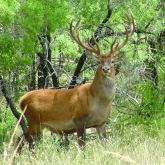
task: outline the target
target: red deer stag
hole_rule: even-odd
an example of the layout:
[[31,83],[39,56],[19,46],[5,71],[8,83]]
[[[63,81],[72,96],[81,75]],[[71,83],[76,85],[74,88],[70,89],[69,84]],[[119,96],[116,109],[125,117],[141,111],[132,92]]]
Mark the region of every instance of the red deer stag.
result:
[[[85,146],[85,129],[93,127],[97,129],[100,139],[105,138],[105,131],[104,124],[108,117],[111,111],[112,107],[112,101],[115,95],[115,74],[114,61],[118,59],[115,53],[125,46],[129,39],[132,35],[135,29],[134,20],[132,16],[127,16],[127,26],[125,26],[125,32],[126,36],[125,40],[121,43],[117,43],[115,38],[112,44],[109,52],[105,53],[101,53],[100,48],[96,42],[96,47],[87,44],[83,44],[80,39],[78,33],[78,25],[74,26],[71,21],[70,27],[70,31],[73,38],[81,47],[92,53],[96,54],[99,61],[100,62],[97,68],[93,82],[89,83],[83,84],[72,89],[48,89],[34,90],[27,93],[20,99],[20,108],[25,111],[25,116],[27,120],[28,124],[28,132],[24,135],[25,139],[29,144],[29,149],[33,149],[33,142],[39,138],[40,132],[43,128],[48,128],[51,132],[59,134],[68,134],[72,133],[77,132],[79,146]],[[19,151],[20,151],[24,143],[23,141],[20,146]]]

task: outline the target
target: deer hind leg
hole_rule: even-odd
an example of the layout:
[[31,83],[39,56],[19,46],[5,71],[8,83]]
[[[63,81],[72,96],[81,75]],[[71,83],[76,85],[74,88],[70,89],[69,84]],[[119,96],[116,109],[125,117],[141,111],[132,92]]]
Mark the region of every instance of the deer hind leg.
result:
[[27,133],[24,134],[19,137],[17,141],[17,154],[20,154],[25,143],[25,139],[28,143],[29,145],[29,150],[32,151],[33,151],[34,148],[36,143],[40,140],[41,136],[41,134],[38,128],[37,132],[36,129],[34,132],[33,129],[30,128]]
[[23,133],[17,140],[16,145],[16,153],[19,155],[20,154],[25,143],[25,138]]
[[97,132],[99,136],[99,138],[101,142],[103,145],[104,146],[107,140],[106,131],[106,125],[104,124],[96,128]]
[[32,151],[34,149],[35,145],[41,138],[41,129],[40,124],[33,124],[29,125],[29,127],[28,132],[25,136],[26,141],[29,143],[29,150]]
[[68,134],[64,133],[61,135],[61,141],[60,146],[66,148],[68,148],[69,145]]
[[[68,134],[64,133],[60,135],[60,139],[57,141],[59,142],[61,147],[65,147],[69,146],[69,143]],[[51,135],[53,138],[53,142],[56,142],[56,137],[51,131]]]

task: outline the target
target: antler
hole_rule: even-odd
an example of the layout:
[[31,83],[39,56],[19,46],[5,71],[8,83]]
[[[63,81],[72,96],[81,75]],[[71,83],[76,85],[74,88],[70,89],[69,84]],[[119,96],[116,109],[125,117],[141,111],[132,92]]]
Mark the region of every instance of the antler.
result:
[[[106,53],[109,55],[113,54],[117,51],[118,51],[125,46],[129,39],[131,37],[135,30],[135,24],[132,14],[130,17],[127,15],[126,14],[127,24],[126,26],[125,24],[125,30],[126,36],[125,40],[121,43],[116,42],[117,38],[116,40],[116,37],[111,46],[111,48],[110,52]],[[129,30],[127,29],[130,28]]]
[[96,47],[96,48],[90,44],[89,47],[86,43],[85,46],[81,41],[79,36],[79,32],[78,27],[79,23],[78,21],[74,27],[73,26],[73,21],[71,21],[70,26],[70,32],[73,38],[78,44],[79,45],[83,48],[89,51],[90,52],[94,53],[98,55],[100,55],[100,50],[99,46],[96,42],[94,38],[94,40]]

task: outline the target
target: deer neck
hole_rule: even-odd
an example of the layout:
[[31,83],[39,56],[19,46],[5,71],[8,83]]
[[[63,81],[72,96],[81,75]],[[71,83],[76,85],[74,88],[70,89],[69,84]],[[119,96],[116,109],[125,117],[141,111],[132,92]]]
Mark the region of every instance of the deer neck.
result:
[[115,92],[115,72],[114,68],[111,68],[111,72],[105,75],[102,70],[102,69],[101,65],[99,65],[96,72],[94,79],[91,85],[91,92],[93,96],[98,97],[105,100],[112,100],[114,98]]

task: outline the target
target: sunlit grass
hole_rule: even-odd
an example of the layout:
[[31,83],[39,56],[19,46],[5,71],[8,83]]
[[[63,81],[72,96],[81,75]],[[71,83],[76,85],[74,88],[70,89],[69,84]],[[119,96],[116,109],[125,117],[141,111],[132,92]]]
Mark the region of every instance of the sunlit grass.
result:
[[[29,165],[45,165],[49,164],[56,165],[77,165],[81,164],[88,165],[131,165],[135,164],[144,165],[165,165],[165,131],[164,127],[161,123],[160,120],[155,122],[155,124],[146,125],[140,124],[136,125],[132,124],[126,125],[122,122],[114,122],[113,118],[115,118],[115,114],[112,114],[111,119],[113,122],[109,121],[108,128],[108,141],[105,147],[102,146],[94,130],[91,135],[91,131],[87,131],[87,139],[86,146],[84,150],[80,150],[77,144],[76,137],[74,134],[69,137],[70,145],[68,150],[61,148],[59,141],[58,142],[59,137],[57,135],[55,140],[48,131],[44,131],[43,138],[41,142],[37,146],[34,151],[34,153],[29,153],[27,144],[23,149],[21,155],[17,156],[13,159],[14,151],[15,147],[14,145],[17,138],[22,132],[20,128],[13,134],[16,123],[13,119],[13,115],[9,113],[11,120],[8,120],[8,118],[3,118],[1,125],[1,131],[7,133],[4,139],[1,143],[0,164],[8,165],[12,164]],[[10,147],[11,139],[12,135],[14,138],[14,140]],[[5,127],[3,126],[8,125]]]
[[[128,130],[125,135],[111,138],[110,136],[105,148],[102,146],[97,138],[91,140],[89,135],[86,147],[83,151],[79,149],[77,145],[76,138],[73,136],[70,137],[70,145],[68,150],[61,148],[58,141],[53,139],[48,132],[44,132],[43,139],[34,150],[34,153],[30,153],[26,145],[23,150],[21,155],[16,157],[13,162],[14,164],[37,165],[53,164],[60,165],[77,165],[81,164],[94,165],[126,165],[130,164],[149,165],[165,165],[165,143],[164,136],[165,138],[165,133],[162,129],[157,137],[152,138],[148,136],[138,129],[134,128],[137,131],[135,136],[130,140],[128,136],[131,130]],[[11,164],[12,151],[5,155],[5,151],[1,154],[0,161],[4,164]]]

